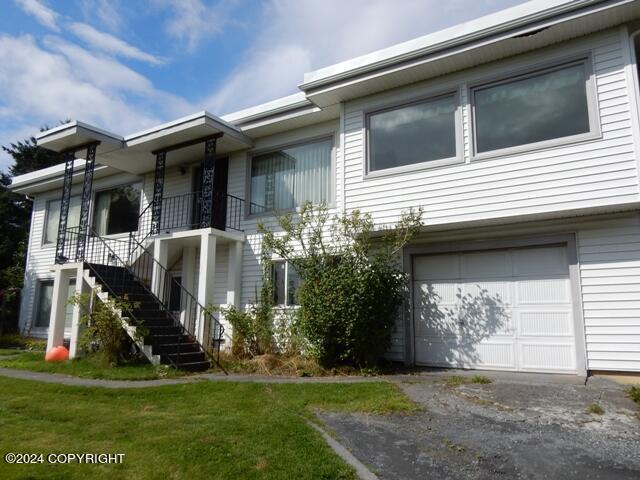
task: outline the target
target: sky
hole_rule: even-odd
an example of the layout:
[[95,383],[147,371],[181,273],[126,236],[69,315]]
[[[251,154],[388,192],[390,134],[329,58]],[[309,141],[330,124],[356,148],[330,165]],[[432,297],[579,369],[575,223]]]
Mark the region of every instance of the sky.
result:
[[[0,146],[33,136],[43,127],[52,127],[67,119],[82,121],[121,135],[127,135],[182,116],[204,110],[221,115],[297,92],[304,73],[485,15],[524,2],[519,0],[104,0],[0,0]],[[10,156],[0,152],[0,170],[5,170],[11,163]]]

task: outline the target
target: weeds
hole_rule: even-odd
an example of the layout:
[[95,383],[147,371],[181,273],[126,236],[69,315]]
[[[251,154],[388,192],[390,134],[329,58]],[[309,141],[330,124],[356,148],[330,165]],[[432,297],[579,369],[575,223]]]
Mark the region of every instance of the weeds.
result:
[[598,404],[596,403],[592,403],[588,408],[588,413],[593,414],[599,415],[603,415],[605,412],[603,408]]

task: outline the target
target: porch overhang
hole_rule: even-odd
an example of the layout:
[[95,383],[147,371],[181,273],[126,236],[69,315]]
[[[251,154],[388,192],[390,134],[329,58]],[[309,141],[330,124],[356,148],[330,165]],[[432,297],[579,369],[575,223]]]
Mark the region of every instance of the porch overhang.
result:
[[122,149],[124,146],[124,138],[118,135],[88,124],[78,121],[73,121],[39,133],[36,137],[38,146],[57,152],[69,151],[74,149],[79,150],[91,143],[98,143],[97,154],[101,156],[113,151]]

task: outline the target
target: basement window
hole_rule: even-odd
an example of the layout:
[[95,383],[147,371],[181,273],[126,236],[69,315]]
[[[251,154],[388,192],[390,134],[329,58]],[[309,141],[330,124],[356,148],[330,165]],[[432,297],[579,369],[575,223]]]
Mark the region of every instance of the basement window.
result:
[[293,306],[298,304],[296,293],[300,283],[299,277],[295,269],[287,261],[274,261],[272,269],[272,279],[274,291],[274,303],[278,306]]

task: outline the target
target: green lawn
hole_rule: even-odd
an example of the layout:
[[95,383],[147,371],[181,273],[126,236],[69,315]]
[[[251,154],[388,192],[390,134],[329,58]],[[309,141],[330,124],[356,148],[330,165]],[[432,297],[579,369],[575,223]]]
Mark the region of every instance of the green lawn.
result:
[[64,362],[44,362],[44,352],[28,352],[14,358],[0,359],[0,367],[5,367],[42,372],[66,374],[87,378],[128,380],[144,380],[179,376],[184,373],[166,367],[156,367],[147,363],[134,363],[113,367],[105,366],[94,357],[80,358]]
[[[197,383],[140,389],[114,389],[69,387],[0,377],[0,478],[41,478],[196,479],[203,478],[238,479],[328,479],[355,478],[353,471],[328,448],[319,435],[305,423],[304,417],[311,417],[313,408],[380,413],[412,411],[415,407],[394,385],[386,383],[336,384],[269,384],[213,382],[203,381]],[[124,463],[120,465],[8,465],[1,460],[6,452],[59,453],[125,453]]]
[[21,353],[21,350],[8,348],[0,348],[0,357],[3,356],[12,355],[16,355]]

